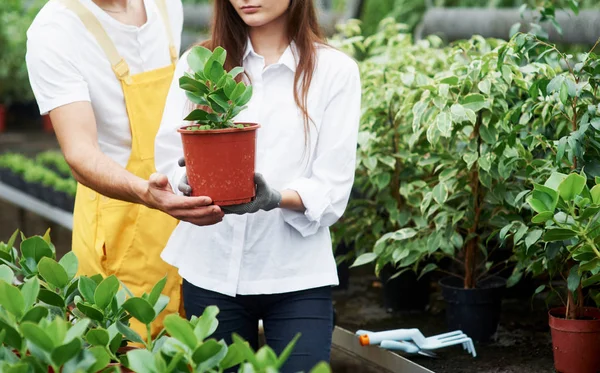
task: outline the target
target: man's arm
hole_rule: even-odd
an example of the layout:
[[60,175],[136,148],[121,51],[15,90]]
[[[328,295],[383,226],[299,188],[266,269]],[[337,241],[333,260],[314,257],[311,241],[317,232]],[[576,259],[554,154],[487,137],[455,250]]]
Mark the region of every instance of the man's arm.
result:
[[174,194],[165,175],[153,174],[148,181],[134,175],[103,153],[98,146],[96,124],[91,104],[85,101],[80,101],[65,105],[52,110],[50,114],[54,129],[64,155],[77,181],[107,197],[145,205],[151,208],[160,210],[178,219],[198,225],[207,225],[214,224],[222,220],[223,214],[218,206],[213,206],[210,197],[187,197]]

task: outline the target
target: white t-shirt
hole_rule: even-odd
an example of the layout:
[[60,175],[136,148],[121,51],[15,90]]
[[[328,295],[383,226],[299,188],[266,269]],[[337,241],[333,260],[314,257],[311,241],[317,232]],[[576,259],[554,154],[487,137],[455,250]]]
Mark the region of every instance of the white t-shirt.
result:
[[[76,14],[64,7],[61,3],[49,1],[38,14],[27,32],[27,49],[26,60],[30,82],[42,115],[56,108],[73,102],[86,101],[91,102],[95,115],[100,149],[111,158],[123,166],[127,164],[131,150],[131,133],[121,84],[116,77],[104,52]],[[122,56],[128,64],[132,75],[164,67],[171,63],[166,28],[154,0],[144,0],[147,14],[147,23],[140,27],[126,25],[114,19],[90,0],[78,0],[96,16]],[[180,49],[183,20],[183,10],[181,0],[166,0],[176,50]]]

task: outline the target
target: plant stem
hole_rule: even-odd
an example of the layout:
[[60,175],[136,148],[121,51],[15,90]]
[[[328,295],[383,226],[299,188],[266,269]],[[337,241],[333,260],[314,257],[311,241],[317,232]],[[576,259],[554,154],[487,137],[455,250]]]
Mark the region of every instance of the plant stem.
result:
[[150,324],[146,324],[147,332],[147,340],[146,347],[151,353],[152,351],[152,341],[151,328]]
[[[478,169],[476,165],[473,166],[470,177],[471,192],[473,195],[473,212],[474,216],[472,226],[468,229],[469,236],[473,236],[465,243],[465,272],[464,287],[467,289],[475,288],[476,284],[475,274],[476,262],[476,256],[479,240],[477,233],[481,210],[481,197],[479,175]],[[477,150],[478,156],[480,156],[481,138],[480,133],[480,129],[482,122],[482,112],[480,111],[477,116],[475,127],[472,134],[472,138],[476,138],[477,142]]]

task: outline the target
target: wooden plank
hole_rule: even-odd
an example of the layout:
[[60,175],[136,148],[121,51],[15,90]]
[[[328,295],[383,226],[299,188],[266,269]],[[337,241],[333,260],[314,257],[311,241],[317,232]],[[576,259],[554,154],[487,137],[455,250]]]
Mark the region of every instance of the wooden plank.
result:
[[394,373],[435,373],[430,370],[419,365],[391,351],[380,348],[376,346],[361,346],[355,334],[336,325],[333,335],[333,347],[342,350],[350,355],[358,357],[367,362],[378,366],[383,372]]

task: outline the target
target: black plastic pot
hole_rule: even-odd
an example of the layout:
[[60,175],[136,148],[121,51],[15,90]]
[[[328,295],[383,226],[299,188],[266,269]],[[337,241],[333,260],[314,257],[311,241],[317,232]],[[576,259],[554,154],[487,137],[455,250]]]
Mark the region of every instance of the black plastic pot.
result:
[[53,205],[54,199],[54,190],[50,187],[45,185],[41,185],[40,187],[41,195],[41,199],[45,202],[50,205]]
[[25,182],[25,184],[23,188],[22,187],[22,191],[29,195],[31,197],[36,199],[40,199],[40,194],[41,194],[39,189],[40,185],[36,183],[30,182]]
[[5,168],[0,168],[0,182],[6,183],[7,176],[12,172],[9,169]]
[[3,175],[3,183],[4,183],[16,189],[21,190],[22,190],[24,186],[24,182],[21,177],[21,176],[11,171],[9,171]]
[[478,287],[474,289],[464,289],[462,280],[454,277],[446,277],[439,282],[442,289],[442,294],[447,304],[446,311],[448,328],[452,331],[457,330],[461,330],[475,341],[482,342],[488,341],[495,333],[500,319],[501,309],[501,304],[506,286],[506,280],[499,277],[492,277],[478,283]]
[[423,310],[429,305],[431,291],[430,288],[430,276],[426,275],[417,281],[418,277],[413,271],[407,271],[393,279],[389,279],[397,272],[391,267],[387,266],[382,269],[380,275],[383,286],[383,298],[384,306],[388,312],[405,310]]
[[65,197],[63,204],[62,209],[70,213],[74,212],[75,197],[65,193],[63,193]]

